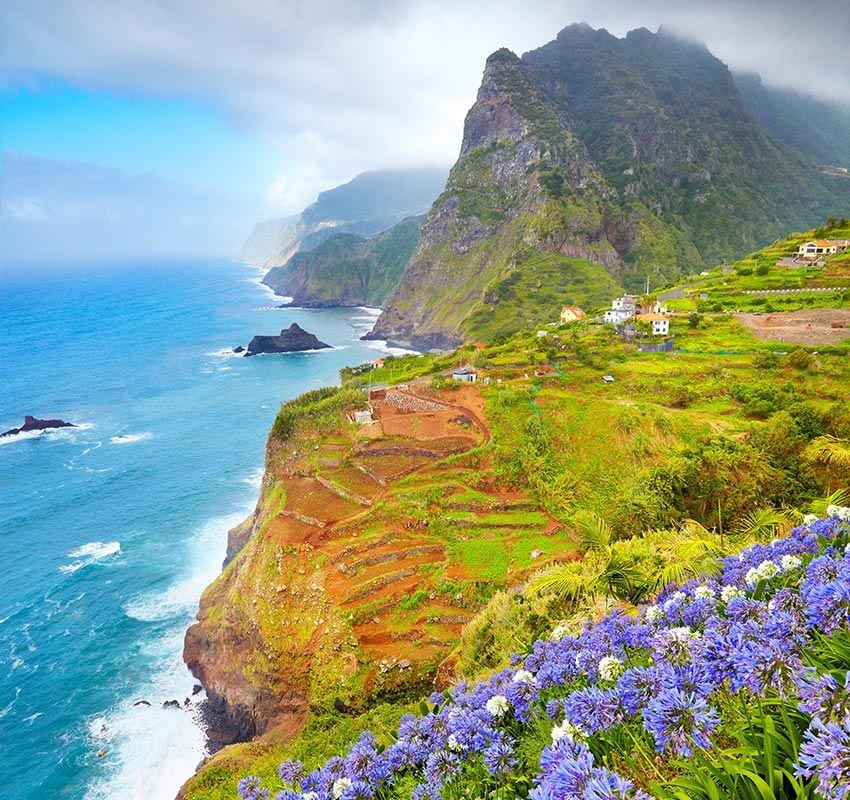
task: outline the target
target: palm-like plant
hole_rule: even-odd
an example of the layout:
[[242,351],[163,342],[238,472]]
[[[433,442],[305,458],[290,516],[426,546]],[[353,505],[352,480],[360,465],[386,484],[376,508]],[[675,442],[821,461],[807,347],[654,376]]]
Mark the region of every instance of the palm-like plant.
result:
[[577,545],[584,557],[583,561],[557,565],[537,575],[528,586],[528,593],[553,592],[572,602],[603,597],[635,603],[669,582],[682,582],[692,577],[715,573],[719,567],[717,559],[722,553],[721,538],[690,519],[679,529],[650,531],[639,537],[615,541],[611,529],[601,516],[583,510],[573,516],[573,525]]
[[819,517],[828,517],[828,508],[831,506],[846,506],[850,500],[850,494],[844,489],[837,489],[825,497],[812,501],[808,508],[808,512]]
[[735,534],[743,539],[764,541],[784,535],[788,532],[793,525],[793,519],[790,512],[768,508],[763,508],[752,511],[743,518],[735,530]]
[[850,471],[850,442],[831,435],[824,435],[816,438],[807,446],[804,452],[804,457],[808,460],[843,472]]

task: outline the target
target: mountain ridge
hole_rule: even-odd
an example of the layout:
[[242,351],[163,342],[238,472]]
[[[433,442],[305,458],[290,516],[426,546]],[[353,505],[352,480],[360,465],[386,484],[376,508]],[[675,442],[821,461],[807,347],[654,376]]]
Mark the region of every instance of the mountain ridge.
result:
[[335,234],[344,233],[371,238],[392,227],[407,217],[424,214],[443,187],[447,170],[442,167],[421,167],[375,170],[360,173],[349,181],[319,193],[318,198],[298,215],[273,219],[257,223],[242,248],[242,260],[267,269],[285,264],[290,257],[300,251],[313,249]]
[[[703,46],[639,28],[620,40],[606,31],[575,24],[562,30],[555,40],[520,57],[503,48],[488,57],[477,99],[467,116],[460,155],[422,227],[421,242],[369,338],[408,342],[420,347],[451,347],[487,332],[497,335],[543,320],[560,300],[580,303],[592,301],[592,291],[575,291],[568,277],[575,260],[598,267],[586,290],[605,272],[633,292],[648,278],[656,285],[750,251],[792,227],[804,227],[850,206],[850,191],[822,175],[814,158],[769,135],[743,106],[730,71]],[[545,307],[536,309],[510,288],[519,286],[526,297],[556,281],[564,284]],[[509,325],[483,322],[511,318]]]

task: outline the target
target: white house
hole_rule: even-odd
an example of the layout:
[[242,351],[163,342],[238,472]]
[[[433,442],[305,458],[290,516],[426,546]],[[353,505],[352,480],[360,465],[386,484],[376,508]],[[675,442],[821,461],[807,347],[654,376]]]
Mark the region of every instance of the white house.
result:
[[624,295],[612,301],[612,310],[631,310],[633,313],[637,306],[637,296],[631,295]]
[[469,366],[464,366],[454,370],[452,373],[452,377],[454,381],[469,383],[475,383],[477,379],[477,373],[475,369]]
[[651,333],[656,336],[661,335],[665,336],[669,334],[669,318],[660,314],[653,313],[649,314],[641,315],[640,319],[651,324]]
[[617,325],[631,318],[634,314],[634,310],[617,309],[613,309],[606,310],[603,316],[603,322]]
[[806,258],[816,258],[820,256],[836,254],[839,250],[839,243],[825,240],[817,240],[804,243],[798,247],[797,255]]

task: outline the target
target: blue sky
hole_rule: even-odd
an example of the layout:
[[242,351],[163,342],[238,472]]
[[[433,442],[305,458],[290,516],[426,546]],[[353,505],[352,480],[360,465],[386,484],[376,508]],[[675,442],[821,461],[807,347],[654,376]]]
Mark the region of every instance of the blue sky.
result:
[[260,198],[270,182],[270,171],[283,159],[268,142],[247,128],[237,128],[218,112],[196,101],[88,91],[54,79],[41,82],[36,88],[22,87],[10,88],[0,94],[2,113],[2,145],[4,150],[66,161],[78,161],[115,167],[128,174],[150,173],[198,188],[228,189],[248,197]]

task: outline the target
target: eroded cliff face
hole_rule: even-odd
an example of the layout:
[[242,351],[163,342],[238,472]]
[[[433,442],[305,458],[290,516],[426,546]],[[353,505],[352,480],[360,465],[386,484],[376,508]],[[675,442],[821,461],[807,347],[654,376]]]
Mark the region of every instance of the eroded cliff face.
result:
[[447,456],[464,453],[487,437],[481,403],[473,387],[458,390],[447,400],[408,391],[372,392],[376,423],[357,427],[347,416],[363,402],[359,391],[320,390],[290,403],[294,416],[280,418],[269,441],[266,470],[260,500],[253,515],[230,533],[224,571],[202,595],[197,623],[187,631],[183,658],[210,696],[207,717],[212,745],[217,746],[272,732],[287,739],[298,733],[312,710],[341,714],[364,710],[377,700],[430,692],[438,669],[477,604],[474,584],[457,584],[465,573],[451,560],[443,531],[430,528],[420,506],[399,502],[392,493],[396,482],[415,472],[424,479]]
[[[411,343],[420,347],[454,347],[476,330],[470,320],[498,291],[498,284],[522,266],[523,256],[529,252],[560,254],[566,258],[586,260],[616,272],[623,264],[601,227],[602,203],[610,192],[581,144],[559,120],[517,56],[504,48],[489,57],[476,101],[466,118],[461,153],[449,176],[445,192],[437,199],[423,226],[419,245],[370,337]],[[547,174],[557,174],[573,194],[587,196],[566,213],[555,204],[540,179]]]

